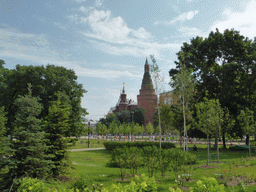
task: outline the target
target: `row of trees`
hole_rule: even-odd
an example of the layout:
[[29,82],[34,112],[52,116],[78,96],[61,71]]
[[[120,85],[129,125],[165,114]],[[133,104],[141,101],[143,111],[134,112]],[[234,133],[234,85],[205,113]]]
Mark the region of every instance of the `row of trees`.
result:
[[107,129],[113,121],[118,125],[121,124],[129,124],[133,123],[141,125],[145,124],[144,123],[144,109],[142,108],[135,108],[132,112],[126,109],[123,109],[122,111],[115,113],[110,113],[104,118],[102,118],[98,121],[102,124],[106,125]]
[[[237,31],[233,30],[225,30],[223,34],[218,31],[218,28],[215,32],[211,32],[207,38],[198,37],[191,39],[190,43],[184,43],[180,52],[177,53],[179,61],[176,64],[176,69],[171,69],[169,73],[172,80],[171,84],[177,91],[178,87],[174,85],[177,82],[181,82],[187,78],[192,78],[195,86],[193,91],[189,91],[185,95],[190,96],[189,100],[185,98],[180,101],[186,102],[187,111],[190,111],[194,118],[196,115],[195,104],[197,103],[204,102],[205,98],[209,100],[214,99],[219,101],[221,108],[225,111],[224,115],[228,114],[230,118],[234,120],[232,129],[228,129],[230,121],[225,121],[221,127],[222,138],[225,146],[225,136],[230,135],[233,137],[237,136],[242,137],[242,135],[246,133],[243,128],[243,124],[238,120],[238,116],[244,111],[249,110],[255,113],[255,109],[256,100],[255,96],[256,74],[256,67],[255,63],[256,55],[256,41],[244,37]],[[182,76],[182,72],[188,72],[183,78]],[[178,77],[182,77],[182,80],[178,81]],[[188,123],[193,123],[190,121],[184,121]],[[187,80],[185,84],[189,85]]]
[[116,124],[114,120],[109,126],[107,129],[107,126],[104,124],[98,123],[96,127],[96,131],[98,134],[105,135],[109,133],[113,135],[117,135],[115,134],[122,135],[124,134],[129,135],[140,135],[144,133],[146,133],[149,135],[160,131],[154,129],[153,125],[150,122],[145,128],[142,124],[142,126],[136,123],[128,124],[122,123],[124,124]]
[[83,122],[84,115],[88,113],[80,106],[81,98],[85,92],[81,85],[76,82],[76,77],[73,71],[51,65],[45,67],[41,66],[23,66],[17,65],[16,69],[10,70],[3,67],[4,61],[0,60],[0,156],[0,182],[1,190],[6,189],[15,188],[15,184],[23,177],[39,178],[56,177],[62,173],[69,164],[67,156],[67,141],[66,137],[74,135],[77,136],[81,135],[84,131],[85,126]]

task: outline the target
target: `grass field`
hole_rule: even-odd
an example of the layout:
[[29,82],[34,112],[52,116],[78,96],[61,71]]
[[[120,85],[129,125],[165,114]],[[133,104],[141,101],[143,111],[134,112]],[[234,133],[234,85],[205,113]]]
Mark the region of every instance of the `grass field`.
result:
[[[248,153],[246,152],[233,152],[228,150],[224,150],[220,149],[220,163],[216,163],[215,150],[211,149],[210,154],[210,167],[206,168],[202,168],[201,166],[206,165],[206,160],[207,156],[206,145],[198,145],[198,151],[190,151],[198,157],[199,162],[196,166],[196,170],[192,171],[192,175],[189,182],[185,181],[184,180],[183,185],[188,187],[192,187],[197,181],[203,177],[214,177],[218,179],[221,177],[238,177],[242,179],[249,184],[253,184],[254,180],[256,180],[256,158],[247,159]],[[102,183],[106,187],[111,185],[112,183],[116,183],[121,182],[122,184],[126,184],[130,181],[117,181],[117,179],[120,179],[120,173],[118,168],[112,168],[105,165],[110,161],[111,153],[105,150],[100,150],[98,151],[86,151],[70,152],[70,158],[73,164],[74,168],[70,173],[69,176],[73,178],[79,178],[83,174],[87,175],[88,177],[96,182]],[[175,175],[171,170],[166,173],[167,177],[161,177],[160,172],[156,172],[156,176],[155,177],[158,182],[158,191],[168,191],[169,186],[177,186]],[[76,145],[71,148],[83,148],[84,143],[78,141]],[[141,168],[137,171],[139,175],[143,173],[147,174],[147,168]],[[92,146],[99,147],[103,146],[96,140],[94,145],[92,141]],[[256,185],[248,187],[249,191],[256,191]],[[126,173],[128,176],[131,172],[127,169]],[[127,177],[128,180],[132,179],[131,177]],[[187,146],[192,148],[192,145]]]

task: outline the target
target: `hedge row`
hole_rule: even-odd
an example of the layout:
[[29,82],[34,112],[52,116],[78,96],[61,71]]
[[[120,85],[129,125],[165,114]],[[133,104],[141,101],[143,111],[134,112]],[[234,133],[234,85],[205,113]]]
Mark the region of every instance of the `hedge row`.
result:
[[[154,146],[159,147],[159,142],[127,142],[111,141],[106,141],[102,143],[104,144],[104,145],[107,150],[111,151],[117,148],[130,147],[135,147],[142,148],[148,146]],[[172,143],[168,143],[164,142],[160,144],[163,149],[166,149],[175,148],[175,145]]]

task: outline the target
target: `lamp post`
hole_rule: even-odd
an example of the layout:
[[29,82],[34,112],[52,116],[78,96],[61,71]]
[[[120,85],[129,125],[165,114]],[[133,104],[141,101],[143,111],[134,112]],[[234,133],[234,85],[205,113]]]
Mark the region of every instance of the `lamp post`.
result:
[[[133,130],[134,128],[133,121],[133,117],[134,111],[131,112],[132,116],[132,128],[131,132],[135,130]],[[131,134],[130,136],[130,142],[131,140]]]
[[89,136],[90,124],[90,120],[88,123],[88,149],[89,147]]
[[92,119],[88,121],[88,149],[89,147],[89,136],[90,126],[90,122],[94,122],[93,121]]

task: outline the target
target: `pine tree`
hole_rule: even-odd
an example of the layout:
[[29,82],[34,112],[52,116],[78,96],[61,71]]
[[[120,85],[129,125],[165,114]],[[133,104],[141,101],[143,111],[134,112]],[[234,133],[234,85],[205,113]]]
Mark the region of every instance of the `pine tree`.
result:
[[57,97],[58,95],[57,101],[52,102],[49,108],[48,116],[45,118],[44,125],[44,131],[46,132],[45,136],[48,140],[47,144],[49,147],[48,151],[47,149],[47,154],[54,156],[50,159],[54,162],[55,168],[52,169],[53,175],[53,176],[57,176],[66,170],[64,168],[68,165],[67,148],[67,143],[64,136],[65,132],[70,128],[69,118],[70,112],[70,108],[67,107],[61,100],[61,94],[59,91]]
[[49,174],[51,169],[53,165],[51,161],[47,160],[47,155],[45,155],[45,151],[47,150],[47,146],[45,145],[44,132],[41,131],[41,125],[40,127],[41,120],[37,118],[40,113],[42,109],[42,105],[38,102],[39,98],[35,97],[32,97],[32,91],[31,86],[32,85],[28,84],[28,94],[24,96],[20,96],[16,99],[14,104],[18,107],[15,115],[15,119],[13,123],[14,132],[10,147],[13,154],[4,159],[2,165],[8,168],[8,173],[4,176],[6,176],[5,183],[8,188],[16,177],[18,179],[26,176],[34,178],[45,178]]

